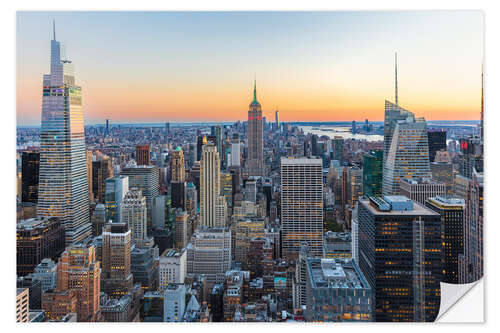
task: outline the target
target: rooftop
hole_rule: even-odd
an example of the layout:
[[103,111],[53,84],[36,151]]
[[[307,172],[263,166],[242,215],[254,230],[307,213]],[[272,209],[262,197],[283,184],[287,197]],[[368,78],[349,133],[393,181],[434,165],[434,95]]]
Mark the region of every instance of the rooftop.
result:
[[[359,198],[359,204],[363,206],[369,210],[373,215],[384,215],[417,216],[421,215],[432,216],[439,215],[439,214],[427,208],[419,203],[404,197],[412,203],[412,210],[394,210],[391,203],[384,200],[382,198],[374,197],[387,205],[388,205],[389,209],[380,209],[377,205],[373,204],[373,196],[369,199]],[[396,200],[392,202],[397,204],[401,202]]]

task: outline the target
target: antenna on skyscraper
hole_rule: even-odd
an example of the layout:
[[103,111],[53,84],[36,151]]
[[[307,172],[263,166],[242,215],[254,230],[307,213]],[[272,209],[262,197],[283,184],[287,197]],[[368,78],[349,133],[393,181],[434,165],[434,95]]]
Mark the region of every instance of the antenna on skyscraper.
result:
[[56,36],[55,23],[55,18],[53,21],[53,40],[56,40]]
[[395,104],[398,105],[398,87],[397,70],[397,52],[395,52]]

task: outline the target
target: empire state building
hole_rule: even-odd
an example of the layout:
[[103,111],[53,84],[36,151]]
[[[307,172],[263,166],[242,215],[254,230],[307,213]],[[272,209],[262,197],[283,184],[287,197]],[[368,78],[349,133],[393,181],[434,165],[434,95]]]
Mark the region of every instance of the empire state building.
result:
[[84,129],[84,116],[82,106],[81,87],[76,85],[73,64],[64,57],[63,46],[60,42],[56,40],[54,23],[54,35],[51,44],[51,53],[50,74],[43,75],[42,119],[41,125],[39,187],[38,208],[38,215],[42,217],[58,217],[65,227],[66,245],[76,244],[91,235],[91,227],[89,219],[89,209],[85,138]]
[[248,116],[247,131],[248,153],[248,158],[246,168],[249,176],[264,176],[263,149],[263,126],[261,104],[257,101],[256,92],[256,83],[254,80],[254,98],[249,107]]

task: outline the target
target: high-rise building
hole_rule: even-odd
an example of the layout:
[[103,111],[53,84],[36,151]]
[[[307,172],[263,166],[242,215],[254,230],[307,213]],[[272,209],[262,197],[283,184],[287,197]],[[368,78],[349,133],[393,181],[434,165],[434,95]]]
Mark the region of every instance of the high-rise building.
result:
[[197,205],[198,207],[197,200],[197,192],[193,182],[189,182],[187,185],[186,192],[186,210],[190,216],[194,216],[197,212]]
[[400,191],[401,195],[405,196],[412,200],[416,201],[422,205],[425,205],[428,198],[439,196],[444,196],[446,193],[446,186],[444,183],[436,181],[432,179],[419,179],[413,178],[411,179],[402,179],[400,183]]
[[121,222],[122,203],[125,196],[129,189],[129,176],[120,175],[107,179],[105,183],[105,197],[106,221],[111,220],[118,223]]
[[37,265],[32,276],[33,279],[41,281],[41,291],[44,292],[53,289],[57,288],[57,265],[52,259],[46,258],[41,261],[39,265]]
[[151,145],[147,144],[136,145],[136,162],[138,166],[143,165],[149,165],[151,164],[150,157],[150,146]]
[[17,288],[16,291],[16,322],[29,322],[29,289],[27,288]]
[[217,151],[219,154],[220,160],[222,161],[224,160],[224,156],[222,144],[222,129],[220,125],[215,125],[217,126],[211,126],[211,136],[215,138],[214,143],[217,149]]
[[106,209],[104,205],[102,204],[96,204],[95,208],[91,217],[92,233],[93,236],[98,236],[102,234],[102,232],[103,228],[106,223]]
[[170,124],[169,122],[165,122],[165,134],[168,135],[170,134]]
[[67,244],[73,244],[83,240],[91,234],[88,193],[84,123],[81,92],[81,87],[75,85],[75,78],[73,65],[62,52],[62,44],[56,40],[54,23],[54,36],[51,42],[51,53],[50,74],[44,74],[43,79],[42,115],[40,138],[40,165],[37,214],[41,217],[59,217],[66,230],[65,234]]
[[86,162],[87,176],[87,180],[89,192],[89,204],[93,203],[94,199],[93,190],[93,172],[92,168],[93,164],[93,155],[91,150],[86,150]]
[[372,321],[373,306],[372,299],[372,288],[355,262],[350,259],[331,259],[307,258],[305,267],[306,279],[306,310],[305,317],[306,321],[323,322],[331,322]]
[[40,160],[40,152],[34,150],[30,151],[22,151],[22,179],[21,202],[28,202],[37,203],[38,199],[39,170]]
[[184,284],[169,284],[164,291],[164,322],[181,322],[183,318],[184,313],[186,306],[186,288]]
[[122,222],[128,225],[128,226],[132,232],[132,242],[139,246],[147,237],[147,219],[146,198],[142,195],[142,191],[137,188],[131,188],[126,194],[123,200],[122,217]]
[[436,153],[437,152],[441,150],[442,150],[446,151],[447,149],[446,141],[447,133],[445,130],[429,130],[427,133],[428,137],[429,155],[429,159],[431,163],[435,161]]
[[442,196],[436,196],[427,199],[426,206],[441,215],[444,265],[444,272],[442,282],[459,284],[459,255],[463,254],[464,246],[464,235],[465,201],[461,199]]
[[177,208],[175,218],[175,237],[174,244],[177,249],[182,249],[186,247],[188,242],[188,216],[187,212]]
[[231,232],[226,228],[215,228],[199,227],[192,237],[186,249],[187,253],[187,274],[204,274],[207,279],[207,287],[212,288],[215,283],[223,283],[225,280],[226,271],[230,270],[231,266]]
[[92,182],[93,194],[100,204],[105,202],[105,194],[106,180],[114,176],[114,172],[111,160],[108,156],[104,156],[100,159],[92,162]]
[[68,246],[59,259],[57,271],[58,292],[63,292],[71,290],[75,292],[77,300],[76,310],[78,321],[91,322],[100,320],[100,281],[101,269],[99,261],[96,260],[95,245],[88,245],[84,243]]
[[275,127],[278,132],[280,127],[279,118],[279,112],[277,109],[275,112]]
[[230,166],[241,166],[241,144],[239,140],[240,139],[233,139],[233,141],[231,144],[231,162]]
[[310,252],[317,257],[322,255],[323,211],[323,193],[322,170],[322,163],[321,159],[294,158],[283,158],[281,160],[281,200],[282,248],[284,257],[293,257],[298,255],[300,247],[303,242],[307,243]]
[[200,225],[209,227],[213,227],[217,226],[216,211],[217,199],[220,195],[220,160],[215,146],[211,144],[207,144],[203,146],[203,151],[200,166]]
[[171,162],[171,168],[172,176],[171,181],[174,182],[184,182],[185,180],[185,166],[184,155],[182,150],[181,147],[177,147],[172,153]]
[[332,140],[332,160],[337,160],[341,163],[339,164],[342,165],[344,161],[344,139],[340,136],[335,136]]
[[368,153],[363,155],[363,194],[365,197],[378,196],[382,195],[383,166],[383,150],[372,150]]
[[263,147],[263,134],[262,111],[260,103],[257,101],[256,90],[256,84],[254,81],[254,98],[249,107],[248,115],[247,134],[248,157],[246,162],[248,174],[251,176],[264,176]]
[[16,226],[16,253],[17,259],[16,274],[19,276],[24,276],[33,272],[36,266],[45,258],[49,258],[56,260],[60,254],[64,251],[65,245],[65,232],[59,218],[55,217],[39,217],[20,221]]
[[133,285],[133,277],[131,273],[131,247],[132,243],[131,236],[131,232],[126,223],[111,222],[106,225],[102,235],[102,270],[101,277],[102,285],[101,290],[107,294],[110,298],[120,298],[131,292]]
[[187,190],[186,187],[186,183],[185,181],[181,181],[175,182],[172,181],[171,186],[171,204],[173,208],[178,208],[185,209],[186,198],[186,194]]
[[392,132],[390,149],[388,151],[384,165],[382,194],[385,195],[396,195],[400,193],[400,183],[402,179],[421,178],[431,178],[428,148],[426,122],[422,117],[411,121],[400,121],[396,123]]
[[168,285],[172,283],[177,284],[184,284],[185,279],[186,275],[186,257],[187,255],[185,249],[178,251],[171,249],[167,249],[159,258],[159,289],[161,290],[165,289]]
[[[77,313],[78,300],[77,299],[77,293],[72,289],[64,290],[60,291],[56,289],[53,289],[43,293],[42,300],[42,308],[45,312],[47,320],[63,321],[71,314]],[[78,321],[80,318],[77,318]]]
[[441,215],[403,196],[385,196],[366,199],[360,199],[358,209],[359,267],[372,288],[374,299],[374,311],[375,321],[434,321],[439,311],[440,305],[440,283],[442,275]]
[[130,165],[122,170],[121,175],[129,176],[129,188],[135,187],[141,190],[143,195],[146,197],[147,212],[147,216],[148,226],[150,226],[152,221],[152,215],[151,211],[153,206],[153,200],[158,196],[159,192],[159,168],[155,166],[138,166]]
[[109,119],[106,119],[105,132],[106,137],[108,134],[109,136]]

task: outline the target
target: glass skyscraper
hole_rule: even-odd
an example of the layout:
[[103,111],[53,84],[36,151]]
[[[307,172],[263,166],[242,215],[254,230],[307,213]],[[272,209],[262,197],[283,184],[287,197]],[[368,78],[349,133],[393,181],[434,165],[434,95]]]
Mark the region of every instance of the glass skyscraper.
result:
[[89,221],[89,209],[85,138],[84,129],[84,118],[82,105],[81,88],[75,84],[75,78],[73,64],[64,58],[63,45],[56,39],[54,26],[54,35],[51,44],[51,53],[50,74],[44,74],[43,79],[42,117],[41,125],[38,213],[40,217],[56,216],[60,218],[65,228],[66,245],[77,243],[91,235],[91,225]]

